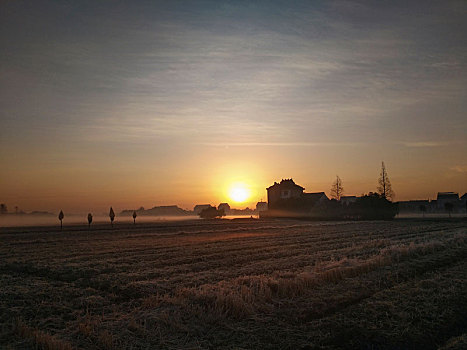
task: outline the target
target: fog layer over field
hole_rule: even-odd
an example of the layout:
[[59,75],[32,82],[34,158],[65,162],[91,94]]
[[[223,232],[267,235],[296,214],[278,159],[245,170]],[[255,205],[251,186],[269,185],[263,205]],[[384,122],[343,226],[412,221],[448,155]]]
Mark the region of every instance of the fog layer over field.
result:
[[[6,215],[0,216],[0,227],[29,226],[60,226],[60,222],[57,215]],[[198,216],[139,216],[135,219],[137,223],[168,221],[174,221],[200,219]],[[68,225],[81,225],[88,226],[87,214],[81,215],[66,215],[63,221],[64,228]],[[108,223],[110,226],[110,220],[108,216],[103,215],[93,216],[92,226],[93,225]],[[117,216],[114,221],[115,226],[122,223],[133,223],[133,218],[130,216]]]

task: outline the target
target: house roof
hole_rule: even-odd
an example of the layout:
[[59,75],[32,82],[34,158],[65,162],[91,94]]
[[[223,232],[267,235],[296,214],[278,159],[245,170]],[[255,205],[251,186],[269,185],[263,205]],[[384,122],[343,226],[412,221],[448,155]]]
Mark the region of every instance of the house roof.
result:
[[305,193],[303,194],[305,198],[314,200],[318,200],[322,198],[324,195],[327,199],[325,192],[317,192],[313,193]]
[[437,200],[442,199],[454,200],[458,200],[459,198],[458,193],[452,192],[438,192],[437,199]]
[[202,209],[212,206],[209,204],[197,204],[199,205],[195,205],[194,210],[198,209]]
[[358,197],[354,196],[342,196],[340,197],[341,201],[343,199],[355,199]]
[[268,190],[279,187],[282,189],[298,189],[303,191],[304,189],[304,188],[296,184],[295,183],[292,178],[288,179],[282,179],[280,183],[275,182],[272,186],[268,187],[267,190]]
[[460,197],[462,200],[467,199],[467,193],[463,193],[465,194]]

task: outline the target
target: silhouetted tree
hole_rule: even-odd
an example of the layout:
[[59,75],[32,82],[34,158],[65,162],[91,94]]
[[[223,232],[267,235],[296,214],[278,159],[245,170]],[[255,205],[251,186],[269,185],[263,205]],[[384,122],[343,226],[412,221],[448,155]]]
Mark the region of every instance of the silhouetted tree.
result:
[[1,205],[0,203],[0,214],[7,214],[8,212],[8,210],[6,204],[2,203]]
[[135,223],[135,222],[137,215],[136,211],[134,211],[132,216],[134,221],[134,225]]
[[88,218],[88,226],[90,229],[91,222],[92,224],[93,217],[91,213],[88,213],[87,220]]
[[112,207],[111,206],[109,213],[110,221],[111,221],[111,225],[113,228],[113,223],[115,216],[115,214]]
[[350,206],[351,211],[355,209],[355,212],[351,214],[364,219],[393,219],[398,213],[398,207],[397,203],[391,203],[388,199],[383,197],[377,193],[370,192],[369,194],[358,198],[355,204]]
[[62,221],[64,217],[64,214],[62,210],[61,210],[58,217],[60,221],[61,225],[61,231],[62,229]]
[[425,217],[425,212],[426,214],[427,209],[425,205],[420,205],[419,208],[422,213],[423,217]]
[[449,217],[451,217],[451,213],[452,213],[454,207],[453,203],[447,202],[444,206],[446,211],[449,213]]
[[382,162],[380,177],[378,181],[378,191],[381,197],[386,199],[390,201],[392,201],[394,197],[394,192],[392,191],[392,187],[386,170],[384,162]]
[[218,210],[216,207],[210,206],[210,207],[203,209],[199,214],[200,217],[204,219],[212,219],[220,217],[225,216],[225,213],[223,209]]
[[331,197],[339,201],[343,193],[344,188],[343,190],[342,182],[339,176],[336,176],[336,179],[332,186],[331,191]]

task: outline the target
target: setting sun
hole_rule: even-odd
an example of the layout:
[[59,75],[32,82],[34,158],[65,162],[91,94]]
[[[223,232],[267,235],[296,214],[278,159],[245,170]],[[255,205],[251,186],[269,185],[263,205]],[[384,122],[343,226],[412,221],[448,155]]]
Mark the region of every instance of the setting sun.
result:
[[236,202],[241,203],[246,201],[250,196],[250,191],[248,188],[248,186],[242,183],[236,183],[231,185],[228,193],[229,193],[230,200],[231,199]]

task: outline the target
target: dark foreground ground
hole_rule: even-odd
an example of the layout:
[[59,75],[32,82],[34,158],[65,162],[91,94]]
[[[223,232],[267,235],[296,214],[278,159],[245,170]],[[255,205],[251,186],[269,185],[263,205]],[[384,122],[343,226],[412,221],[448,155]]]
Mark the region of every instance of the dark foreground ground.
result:
[[465,219],[451,220],[398,220],[387,222],[220,221],[130,225],[97,226],[89,230],[84,227],[69,227],[60,232],[55,228],[39,227],[0,229],[0,349],[374,349],[467,349],[467,227]]

